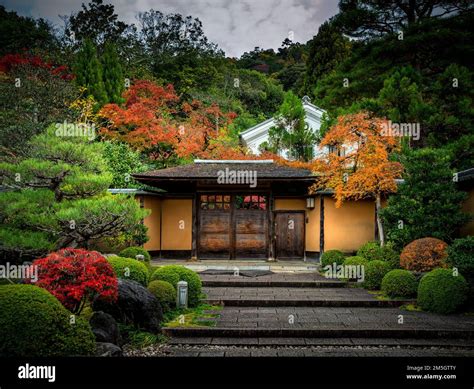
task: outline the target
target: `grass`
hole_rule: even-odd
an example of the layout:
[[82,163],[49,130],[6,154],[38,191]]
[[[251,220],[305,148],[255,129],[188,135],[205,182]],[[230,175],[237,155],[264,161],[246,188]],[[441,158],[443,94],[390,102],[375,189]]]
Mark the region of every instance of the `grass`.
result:
[[134,348],[140,349],[156,344],[167,343],[168,338],[162,334],[155,334],[137,329],[135,326],[118,323],[119,329],[124,341],[128,344]]
[[166,313],[164,317],[163,327],[210,327],[215,326],[216,321],[214,319],[219,317],[219,313],[206,313],[203,311],[219,311],[223,308],[221,306],[205,304],[201,304],[195,308],[181,309],[176,309]]
[[415,304],[406,304],[400,307],[401,310],[412,311],[420,312],[423,311],[422,309]]

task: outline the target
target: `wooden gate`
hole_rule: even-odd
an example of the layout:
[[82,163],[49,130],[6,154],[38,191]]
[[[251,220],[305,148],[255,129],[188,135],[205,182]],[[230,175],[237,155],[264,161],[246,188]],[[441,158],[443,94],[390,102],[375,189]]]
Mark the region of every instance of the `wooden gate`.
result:
[[304,211],[275,211],[275,250],[277,259],[300,259],[304,258],[304,254],[305,248],[304,244],[305,234],[305,215]]
[[267,195],[251,195],[201,194],[199,198],[198,221],[198,258],[203,259],[266,259],[268,254],[268,218]]

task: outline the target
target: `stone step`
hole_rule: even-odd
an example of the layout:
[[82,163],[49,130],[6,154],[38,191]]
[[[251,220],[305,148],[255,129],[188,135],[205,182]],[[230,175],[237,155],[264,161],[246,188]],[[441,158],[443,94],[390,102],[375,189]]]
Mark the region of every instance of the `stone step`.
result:
[[196,338],[200,337],[209,338],[316,338],[372,338],[395,339],[434,339],[438,338],[447,339],[463,339],[474,340],[474,330],[445,329],[411,328],[354,328],[331,326],[331,328],[323,328],[319,327],[311,328],[236,328],[214,327],[164,327],[162,330],[165,335],[174,338]]
[[256,338],[246,337],[242,338],[236,337],[177,337],[169,339],[168,345],[208,345],[262,347],[273,346],[372,346],[376,347],[381,346],[399,346],[422,347],[446,347],[469,348],[474,348],[474,340],[452,338],[454,339],[432,338],[425,339],[411,338],[311,338],[282,338],[266,337]]
[[383,300],[371,299],[329,298],[309,298],[305,299],[301,298],[274,298],[261,296],[257,298],[246,297],[212,298],[203,300],[203,302],[212,305],[222,305],[226,307],[354,307],[377,308],[391,308],[414,303],[414,300]]
[[260,280],[256,279],[223,280],[217,280],[203,279],[201,284],[205,287],[238,287],[242,288],[259,287],[275,287],[298,288],[341,288],[345,287],[347,283],[342,281],[296,281]]

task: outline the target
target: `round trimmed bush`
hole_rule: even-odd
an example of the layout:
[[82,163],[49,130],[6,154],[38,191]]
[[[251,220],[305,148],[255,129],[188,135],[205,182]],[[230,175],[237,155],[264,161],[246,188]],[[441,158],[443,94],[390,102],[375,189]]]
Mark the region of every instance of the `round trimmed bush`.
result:
[[151,259],[151,257],[148,251],[140,247],[128,247],[121,251],[119,254],[120,257],[136,259],[137,254],[138,255],[143,255],[144,257],[144,261],[148,263]]
[[344,260],[343,265],[347,266],[349,265],[358,266],[356,265],[364,266],[368,264],[368,261],[364,258],[360,256],[351,256],[349,257],[348,257]]
[[365,274],[364,287],[371,290],[376,290],[380,289],[381,283],[383,278],[391,269],[389,264],[383,261],[379,260],[373,260],[369,261],[365,267]]
[[108,258],[108,260],[112,266],[114,271],[118,278],[133,280],[137,282],[146,287],[148,283],[149,276],[149,272],[147,267],[144,263],[134,259],[114,256]]
[[324,266],[332,266],[334,262],[338,265],[342,265],[344,263],[345,257],[343,253],[341,251],[337,250],[328,250],[323,253],[321,259],[321,265]]
[[71,313],[52,295],[44,289],[33,285],[19,285],[10,285],[0,286],[0,356],[15,357],[47,357],[70,356],[81,356],[92,355],[95,350],[95,338],[87,321],[79,317],[75,317],[75,324],[70,324]]
[[474,236],[470,236],[460,239],[455,239],[451,245],[447,249],[448,256],[446,260],[447,264],[458,269],[460,273],[469,278],[474,278]]
[[413,271],[426,272],[438,267],[446,267],[447,249],[448,245],[440,239],[434,238],[423,238],[412,241],[404,248],[400,256],[400,264],[402,268]]
[[176,265],[168,265],[159,268],[155,271],[151,277],[152,281],[157,280],[161,280],[166,281],[170,283],[176,288],[179,281],[186,281],[188,284],[188,305],[192,307],[199,304],[202,286],[202,283],[198,275],[193,271],[182,266]]
[[148,286],[148,290],[158,299],[164,312],[171,310],[175,306],[176,298],[176,290],[174,286],[170,283],[166,281],[159,280],[155,280],[150,282]]
[[380,246],[378,242],[371,241],[366,243],[362,246],[361,246],[357,252],[357,256],[362,257],[369,261],[376,260],[381,260],[386,262],[390,264],[391,268],[396,268],[400,267],[400,258],[399,254],[395,250],[390,242],[383,246]]
[[468,290],[468,286],[466,280],[460,274],[454,275],[452,270],[448,269],[435,269],[423,276],[419,284],[417,301],[419,306],[425,310],[437,313],[446,314],[454,312],[466,301]]
[[416,295],[418,283],[416,278],[410,271],[406,270],[399,269],[395,269],[390,271],[383,277],[381,285],[381,290],[390,297],[411,297]]

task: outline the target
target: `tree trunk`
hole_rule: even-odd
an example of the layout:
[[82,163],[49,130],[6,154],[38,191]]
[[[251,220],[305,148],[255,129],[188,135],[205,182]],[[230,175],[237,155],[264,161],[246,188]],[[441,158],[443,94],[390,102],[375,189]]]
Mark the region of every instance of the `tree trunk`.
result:
[[384,246],[385,241],[384,237],[384,233],[383,226],[380,216],[381,204],[381,198],[380,194],[376,194],[376,216],[378,231],[380,243],[381,246]]

